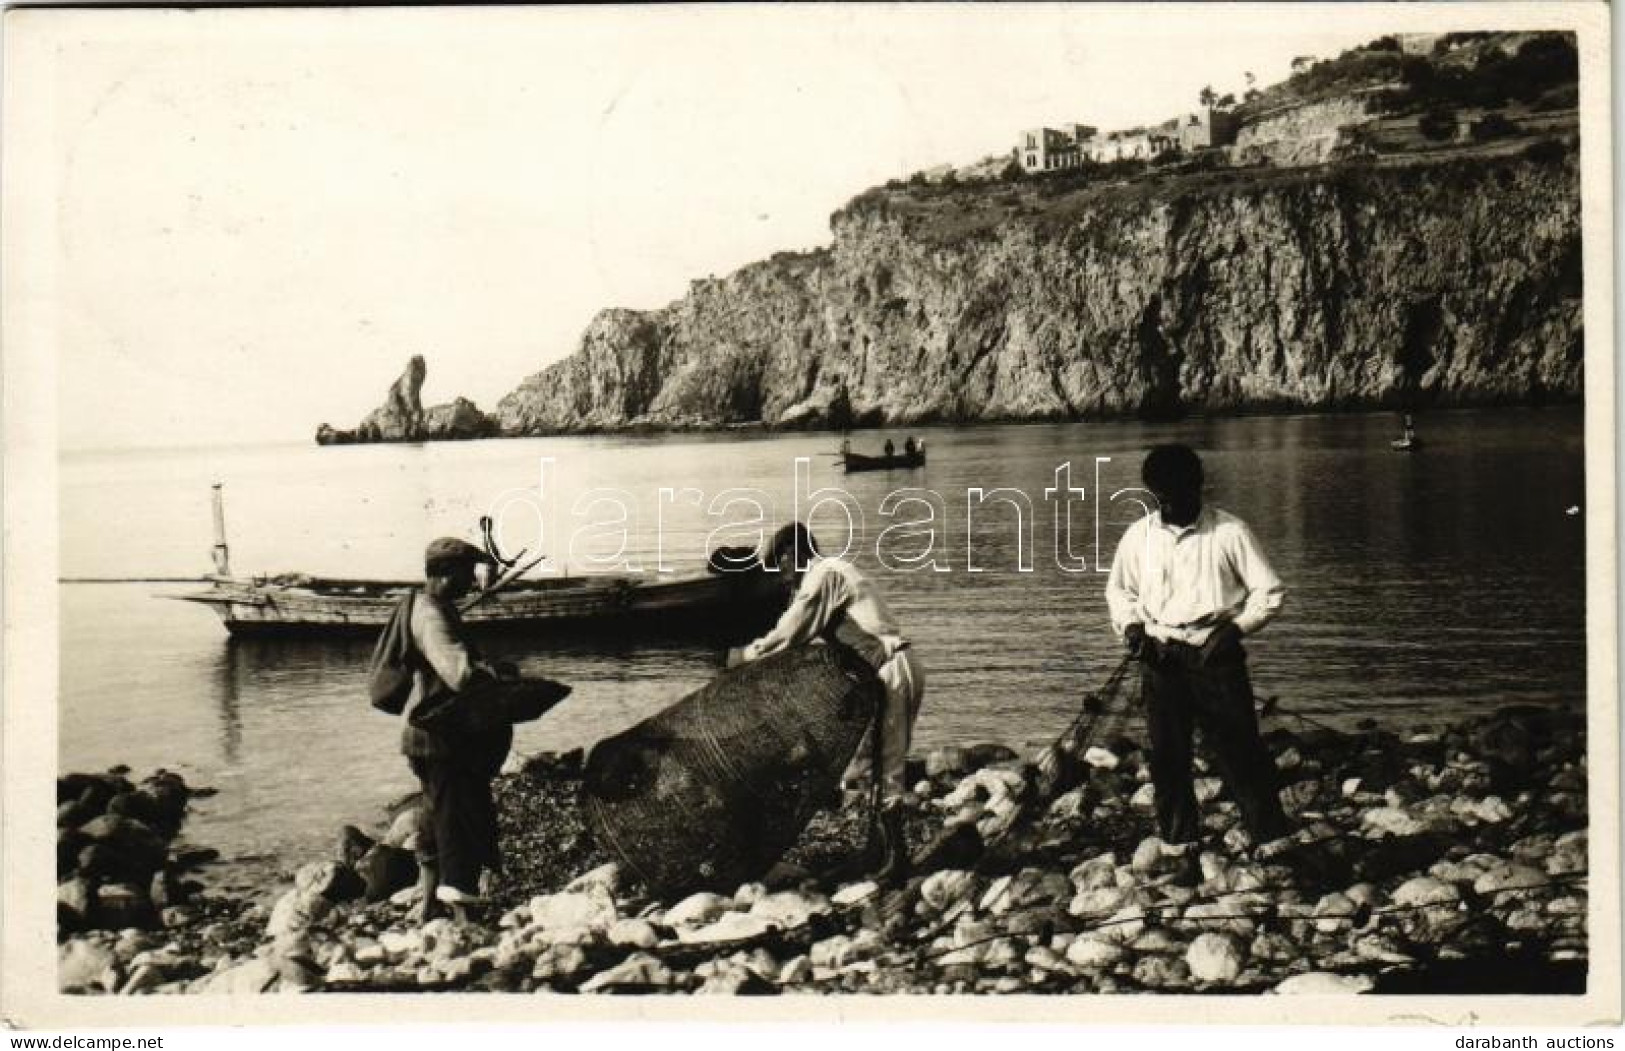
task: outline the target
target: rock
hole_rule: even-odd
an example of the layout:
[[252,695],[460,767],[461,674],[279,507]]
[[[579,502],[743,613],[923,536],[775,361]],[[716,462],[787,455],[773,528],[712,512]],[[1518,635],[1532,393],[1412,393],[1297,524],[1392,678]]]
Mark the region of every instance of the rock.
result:
[[697,967],[695,972],[696,976],[703,979],[697,993],[715,995],[747,995],[773,992],[772,987],[750,968],[731,961],[709,961],[715,965],[703,976]]
[[811,917],[828,913],[832,907],[831,901],[820,894],[811,894],[795,891],[783,891],[764,895],[750,905],[749,914],[782,929],[789,929],[805,925]]
[[1131,944],[1144,932],[1146,916],[1143,908],[1137,905],[1128,905],[1115,912],[1105,920],[1100,922],[1096,930],[1091,933],[1093,937],[1125,945]]
[[1163,988],[1178,989],[1188,984],[1193,976],[1187,963],[1181,958],[1159,955],[1145,956],[1135,962],[1133,973],[1134,980],[1141,985],[1153,988]]
[[926,772],[928,777],[959,777],[970,771],[968,752],[963,748],[951,746],[934,750],[926,755]]
[[1066,951],[1066,959],[1071,965],[1087,971],[1102,970],[1111,967],[1127,957],[1128,953],[1125,947],[1119,943],[1090,936],[1083,936],[1073,941]]
[[335,851],[335,859],[340,865],[353,868],[377,841],[352,825],[344,825],[340,831]]
[[[583,890],[561,892],[532,898],[528,906],[531,925],[551,931],[579,929],[602,932],[607,930],[619,917],[616,901],[612,895],[602,884],[588,883]],[[667,923],[677,923],[668,913]]]
[[1393,836],[1411,836],[1419,834],[1427,830],[1427,824],[1405,810],[1385,806],[1371,809],[1362,814],[1361,823],[1364,828],[1371,832]]
[[300,934],[308,930],[309,926],[326,916],[332,909],[333,903],[319,893],[295,889],[287,892],[276,902],[266,927],[266,936],[273,938],[282,938]]
[[647,920],[634,918],[619,919],[611,924],[606,933],[608,941],[613,945],[640,948],[651,948],[660,942],[660,936],[653,926]]
[[135,968],[119,990],[119,995],[135,995],[152,992],[168,980],[162,967],[150,964]]
[[98,889],[92,912],[92,923],[97,927],[112,930],[131,928],[151,929],[162,926],[160,917],[145,887],[127,883],[106,884]]
[[382,840],[386,845],[403,850],[414,850],[420,833],[422,818],[422,806],[407,806],[396,814]]
[[778,982],[782,985],[795,985],[809,981],[813,975],[813,966],[808,956],[802,955],[793,958],[785,962],[778,977]]
[[731,904],[730,900],[713,893],[701,892],[690,896],[668,910],[665,916],[665,922],[671,926],[696,926],[711,923],[727,911]]
[[161,837],[141,821],[116,815],[104,815],[84,824],[79,831],[90,841],[93,860],[87,864],[87,855],[81,852],[80,869],[87,875],[99,875],[145,885],[150,882],[152,874],[165,864],[168,849]]
[[199,991],[210,995],[253,995],[269,991],[277,983],[278,973],[272,962],[264,958],[255,958],[227,968],[204,980]]
[[1110,770],[1116,770],[1121,762],[1120,758],[1114,753],[1108,749],[1097,746],[1091,746],[1085,750],[1082,759],[1088,765],[1099,769]]
[[1087,789],[1081,787],[1070,790],[1055,798],[1045,814],[1050,821],[1066,821],[1081,818],[1087,813]]
[[1351,995],[1369,992],[1374,986],[1374,979],[1362,974],[1348,975],[1326,972],[1309,972],[1290,977],[1276,985],[1272,991],[1275,995],[1305,995],[1314,996]]
[[1378,934],[1367,934],[1355,939],[1353,947],[1356,955],[1364,959],[1387,965],[1411,965],[1416,962],[1415,958],[1405,951],[1405,947],[1396,939],[1390,936]]
[[1114,886],[1108,887],[1100,887],[1081,892],[1073,898],[1068,907],[1069,914],[1081,919],[1090,920],[1106,917],[1111,915],[1133,900],[1135,894],[1131,889]]
[[834,893],[831,898],[833,904],[844,907],[875,897],[881,888],[874,881],[864,881],[843,886]]
[[700,944],[714,942],[725,942],[756,937],[762,935],[774,925],[764,916],[737,912],[725,912],[708,924],[684,925],[677,930],[678,939],[685,943]]
[[1066,974],[1074,973],[1073,965],[1062,954],[1047,946],[1035,946],[1028,949],[1024,955],[1023,962],[1040,971]]
[[1148,783],[1136,790],[1129,800],[1130,806],[1136,810],[1149,811],[1154,808],[1154,786]]
[[[572,944],[546,946],[536,957],[532,969],[532,977],[539,981],[553,981],[572,977],[588,968],[589,962],[586,954],[580,946]],[[637,953],[632,955],[652,959],[647,954]]]
[[1201,982],[1229,984],[1234,982],[1240,974],[1245,962],[1245,946],[1234,936],[1226,933],[1208,932],[1199,935],[1192,941],[1185,955],[1185,961],[1193,978]]
[[1094,857],[1081,862],[1071,870],[1069,877],[1072,884],[1080,893],[1106,887],[1115,887],[1117,864],[1115,856],[1108,854]]
[[92,925],[96,895],[95,887],[85,878],[76,878],[57,885],[57,920],[59,933],[71,933],[89,929]]
[[976,876],[968,871],[950,869],[934,872],[926,878],[920,889],[921,897],[927,906],[937,912],[946,911],[950,906],[969,901],[976,889]]
[[1512,896],[1506,892],[1539,889],[1550,885],[1550,879],[1544,871],[1530,866],[1508,864],[1487,871],[1473,883],[1474,892],[1482,897],[1498,897],[1510,900]]
[[1350,928],[1358,911],[1354,902],[1342,893],[1335,892],[1323,896],[1315,906],[1313,914],[1316,920],[1314,927],[1322,933],[1335,934]]
[[578,875],[565,886],[564,891],[574,893],[587,892],[596,887],[612,897],[618,894],[622,888],[623,879],[620,864],[613,862],[609,862]]
[[74,937],[59,947],[57,972],[58,986],[64,991],[98,991],[113,993],[118,986],[117,960],[109,947],[96,941]]
[[1261,910],[1249,905],[1232,904],[1225,896],[1217,900],[1200,901],[1185,908],[1181,918],[1195,930],[1214,933],[1226,933],[1250,937],[1256,929],[1256,922],[1251,916]]
[[366,901],[375,903],[387,900],[400,891],[413,887],[418,879],[418,867],[415,857],[411,852],[384,842],[377,842],[359,860],[355,869],[363,884],[363,895]]

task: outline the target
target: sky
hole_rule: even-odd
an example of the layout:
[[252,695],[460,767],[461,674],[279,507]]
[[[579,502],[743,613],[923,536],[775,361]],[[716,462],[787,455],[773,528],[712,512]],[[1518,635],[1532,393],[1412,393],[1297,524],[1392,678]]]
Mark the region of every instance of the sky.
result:
[[7,93],[8,120],[24,113],[39,130],[7,173],[53,202],[31,251],[9,259],[46,283],[50,341],[21,352],[56,354],[64,449],[308,440],[320,422],[353,428],[415,353],[427,358],[426,405],[465,394],[487,410],[526,376],[572,351],[591,316],[607,307],[656,308],[681,296],[692,279],[722,275],[774,252],[829,243],[828,215],[865,188],[923,168],[1007,152],[1022,128],[1077,120],[1109,131],[1190,111],[1204,85],[1240,94],[1251,71],[1260,87],[1284,78],[1295,55],[1329,56],[1398,28],[1463,28],[1424,6],[1215,5],[1211,7],[1058,5],[404,9],[11,12],[7,58],[26,47],[38,73]]

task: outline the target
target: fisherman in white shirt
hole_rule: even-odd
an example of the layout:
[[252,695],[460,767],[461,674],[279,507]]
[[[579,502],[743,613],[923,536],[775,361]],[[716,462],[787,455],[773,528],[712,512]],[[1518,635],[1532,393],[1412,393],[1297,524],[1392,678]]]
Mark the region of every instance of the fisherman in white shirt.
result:
[[1167,844],[1193,844],[1201,831],[1192,777],[1193,731],[1200,727],[1255,847],[1286,835],[1290,828],[1279,799],[1275,764],[1260,737],[1242,639],[1262,629],[1280,610],[1285,590],[1248,526],[1234,514],[1202,504],[1203,469],[1198,455],[1185,444],[1154,447],[1144,460],[1141,477],[1161,508],[1130,526],[1116,552],[1105,591],[1113,629],[1142,663],[1142,695],[1146,710],[1158,832]]
[[[738,658],[745,663],[828,636],[844,619],[876,640],[877,673],[887,692],[879,720],[880,767],[870,773],[881,781],[882,803],[876,877],[894,881],[906,877],[908,859],[904,840],[902,798],[907,790],[904,769],[925,686],[924,669],[876,585],[849,561],[821,556],[811,533],[802,522],[784,525],[770,542],[765,563],[785,575],[786,586],[795,590],[788,607],[770,632],[741,651]],[[859,750],[859,759],[871,755],[874,742],[867,738]]]

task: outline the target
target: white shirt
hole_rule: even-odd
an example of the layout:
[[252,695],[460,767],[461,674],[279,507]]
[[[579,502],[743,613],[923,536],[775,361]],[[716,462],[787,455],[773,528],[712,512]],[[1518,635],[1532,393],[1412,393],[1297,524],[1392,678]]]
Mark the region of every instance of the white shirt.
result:
[[1148,636],[1200,646],[1218,625],[1228,620],[1245,634],[1255,633],[1278,613],[1286,592],[1248,526],[1240,518],[1218,508],[1204,507],[1194,524],[1181,527],[1163,523],[1160,510],[1137,521],[1126,532],[1116,553],[1105,591],[1113,629],[1120,636],[1130,624],[1143,623]]
[[874,584],[854,566],[844,560],[816,558],[805,573],[789,606],[769,633],[744,649],[741,659],[752,661],[817,638],[842,611],[858,628],[880,639],[886,645],[888,656],[901,646],[902,640],[898,623]]

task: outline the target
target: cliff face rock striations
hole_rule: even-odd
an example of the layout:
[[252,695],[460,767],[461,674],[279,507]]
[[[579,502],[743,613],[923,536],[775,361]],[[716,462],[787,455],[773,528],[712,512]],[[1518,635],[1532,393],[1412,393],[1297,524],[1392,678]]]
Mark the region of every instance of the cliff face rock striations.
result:
[[425,359],[418,354],[410,359],[404,372],[391,386],[382,405],[368,414],[353,431],[339,430],[323,422],[317,430],[316,441],[320,445],[380,442],[463,439],[493,436],[496,432],[494,422],[468,399],[459,397],[450,403],[424,409],[420,397],[427,370]]
[[1516,402],[1581,396],[1583,367],[1578,176],[1572,148],[1550,141],[1530,149],[1436,163],[1318,169],[1162,173],[1113,185],[903,188],[868,191],[833,217],[833,247],[806,254],[782,254],[718,280],[696,281],[687,295],[660,311],[604,311],[590,325],[576,353],[530,377],[499,403],[494,418],[503,435],[760,423],[778,427],[1169,414],[1263,409]]

